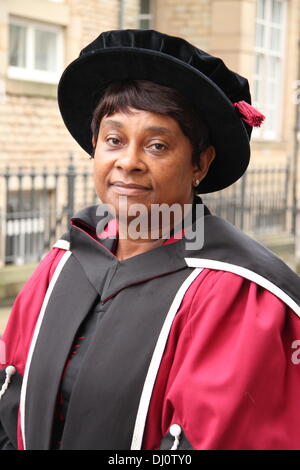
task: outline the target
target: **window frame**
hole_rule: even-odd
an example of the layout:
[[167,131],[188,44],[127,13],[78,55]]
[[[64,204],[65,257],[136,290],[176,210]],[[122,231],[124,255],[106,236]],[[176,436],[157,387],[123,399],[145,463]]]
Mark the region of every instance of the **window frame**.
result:
[[[286,51],[287,36],[288,0],[280,0],[282,7],[282,16],[280,24],[277,27],[281,33],[281,41],[279,51],[270,48],[271,40],[271,35],[272,29],[276,24],[271,21],[271,10],[272,0],[266,0],[266,19],[258,18],[258,0],[255,21],[256,26],[255,33],[255,39],[254,70],[256,67],[256,63],[258,55],[262,56],[266,62],[265,68],[261,74],[263,78],[254,71],[253,76],[253,89],[258,81],[262,87],[262,101],[257,101],[253,97],[253,106],[258,108],[262,113],[266,115],[266,120],[268,119],[269,105],[267,101],[267,91],[270,81],[263,77],[271,77],[270,71],[271,67],[271,58],[277,58],[280,62],[279,80],[276,84],[276,95],[278,91],[278,97],[274,107],[274,111],[277,117],[273,129],[267,129],[265,124],[260,128],[254,128],[252,136],[255,141],[280,141],[282,136],[283,112],[285,71],[286,58],[285,49]],[[257,45],[257,24],[265,26],[265,38],[263,47]],[[270,47],[265,47],[266,43]]]
[[138,16],[139,28],[141,28],[141,21],[144,20],[148,20],[149,22],[149,28],[146,29],[152,29],[153,27],[154,13],[154,9],[153,0],[149,0],[149,13],[141,13],[141,0],[139,3],[139,14]]
[[[64,64],[64,33],[63,28],[59,25],[21,18],[14,16],[10,16],[8,26],[15,25],[26,26],[25,67],[21,67],[10,65],[8,56],[8,70],[7,74],[8,78],[20,80],[39,82],[42,83],[57,84]],[[35,56],[34,38],[36,29],[43,31],[55,33],[57,42],[56,53],[56,62],[57,64],[56,71],[43,71],[34,68],[34,54]]]

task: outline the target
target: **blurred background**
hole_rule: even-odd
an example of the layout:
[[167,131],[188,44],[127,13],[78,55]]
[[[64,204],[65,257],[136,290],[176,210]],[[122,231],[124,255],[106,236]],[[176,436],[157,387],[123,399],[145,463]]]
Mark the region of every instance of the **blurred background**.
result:
[[267,117],[264,124],[252,133],[252,160],[246,175],[229,189],[203,197],[212,212],[225,218],[267,246],[299,272],[300,264],[299,178],[300,90],[300,0],[84,0],[0,0],[0,335],[3,329],[14,298],[41,258],[67,228],[69,217],[82,207],[97,203],[91,176],[91,162],[65,129],[58,110],[56,98],[58,81],[64,67],[78,56],[81,49],[104,30],[130,28],[156,29],[165,33],[185,38],[201,49],[222,58],[228,67],[249,79],[253,105]]

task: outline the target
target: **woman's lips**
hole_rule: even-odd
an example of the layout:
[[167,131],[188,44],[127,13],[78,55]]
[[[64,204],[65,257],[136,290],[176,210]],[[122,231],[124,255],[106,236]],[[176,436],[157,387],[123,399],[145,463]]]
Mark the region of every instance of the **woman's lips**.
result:
[[115,182],[111,184],[112,189],[119,194],[130,196],[138,195],[150,190],[151,188],[135,184],[126,184],[122,182]]

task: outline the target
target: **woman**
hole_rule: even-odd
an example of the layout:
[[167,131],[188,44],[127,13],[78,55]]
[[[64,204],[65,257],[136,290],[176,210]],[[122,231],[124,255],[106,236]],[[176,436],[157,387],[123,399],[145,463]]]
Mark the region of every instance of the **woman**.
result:
[[[3,448],[52,449],[295,449],[300,447],[299,425],[300,421],[299,393],[300,379],[298,353],[300,338],[299,277],[274,255],[229,224],[202,207],[198,194],[220,190],[235,182],[246,170],[250,156],[249,143],[252,127],[261,124],[263,116],[251,107],[247,80],[226,68],[222,61],[197,49],[186,41],[153,31],[126,30],[103,33],[82,51],[79,58],[69,65],[60,80],[58,100],[64,122],[75,139],[93,158],[95,187],[102,204],[86,208],[71,219],[71,227],[47,254],[16,299],[4,336],[7,356],[1,375],[1,442]],[[163,204],[169,208],[175,205],[177,210],[168,221],[160,219],[151,226],[153,211]],[[203,229],[202,244],[196,238]],[[137,206],[142,213],[137,222]]]

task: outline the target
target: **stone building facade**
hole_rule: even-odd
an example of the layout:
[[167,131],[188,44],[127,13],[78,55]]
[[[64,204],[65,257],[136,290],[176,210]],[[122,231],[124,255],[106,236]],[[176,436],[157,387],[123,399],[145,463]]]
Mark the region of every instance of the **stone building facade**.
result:
[[[46,164],[59,164],[66,159],[69,152],[73,151],[78,158],[82,158],[82,154],[78,146],[68,134],[64,127],[58,111],[56,99],[57,79],[47,83],[47,78],[16,77],[10,70],[9,57],[10,23],[20,20],[25,25],[42,26],[50,24],[55,25],[62,36],[63,59],[58,70],[58,75],[67,64],[77,57],[81,48],[97,36],[103,30],[119,28],[119,0],[106,1],[90,0],[83,2],[79,0],[68,0],[59,2],[46,0],[0,0],[0,84],[1,96],[0,125],[0,146],[1,152],[0,167],[7,163],[11,165],[16,164],[42,166]],[[138,0],[128,0],[126,4],[125,18],[124,26],[133,28],[138,26]]]
[[[266,131],[255,131],[252,141],[252,166],[271,165],[275,162],[284,164],[293,155],[296,117],[296,101],[300,99],[299,53],[300,27],[300,0],[84,0],[0,0],[0,173],[7,165],[40,168],[46,166],[61,167],[66,166],[70,152],[74,154],[75,161],[89,169],[91,163],[85,154],[67,132],[59,114],[56,100],[57,84],[59,76],[64,67],[77,57],[81,48],[96,37],[101,31],[122,28],[153,28],[169,34],[183,37],[202,49],[222,58],[229,67],[249,79],[252,89],[253,102],[267,117]],[[5,206],[5,188],[3,178],[0,182],[0,209]],[[55,180],[49,188],[55,190]]]
[[15,74],[9,62],[11,58],[9,55],[11,30],[9,25],[19,21],[26,27],[27,23],[35,27],[51,25],[57,27],[62,37],[62,55],[57,77],[65,65],[77,57],[80,49],[104,30],[120,28],[140,28],[143,8],[149,9],[148,26],[169,34],[177,35],[186,38],[199,47],[223,58],[226,64],[237,72],[248,77],[253,87],[255,71],[256,43],[256,21],[259,4],[273,9],[277,3],[285,12],[282,21],[282,43],[280,80],[275,91],[278,96],[276,115],[280,125],[273,137],[254,137],[252,142],[253,160],[258,163],[276,159],[285,160],[288,154],[292,153],[296,109],[295,98],[298,76],[298,50],[300,15],[300,0],[154,0],[148,2],[137,0],[88,0],[84,2],[76,0],[0,0],[0,146],[1,152],[0,167],[6,164],[42,165],[46,162],[61,163],[70,151],[74,151],[78,158],[85,158],[80,150],[70,137],[64,128],[57,110],[56,97],[56,79],[49,84],[46,79]]

